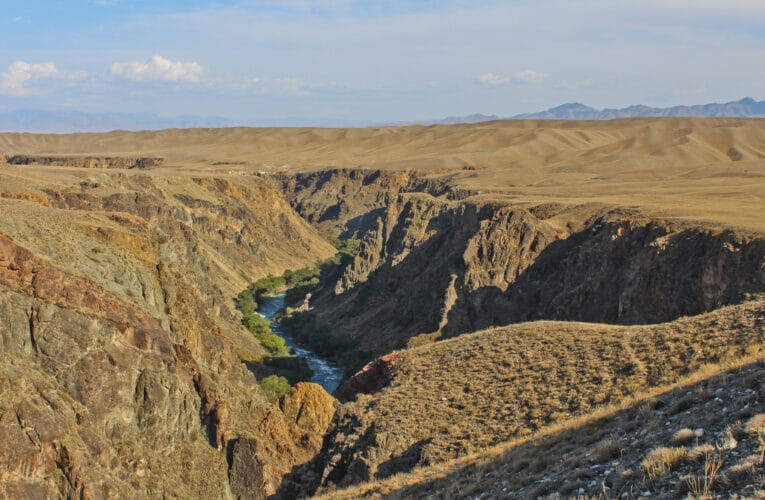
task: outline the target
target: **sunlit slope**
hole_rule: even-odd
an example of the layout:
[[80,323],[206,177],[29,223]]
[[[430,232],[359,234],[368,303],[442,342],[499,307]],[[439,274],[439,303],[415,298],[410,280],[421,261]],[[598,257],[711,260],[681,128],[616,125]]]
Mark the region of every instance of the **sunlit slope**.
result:
[[335,129],[321,128],[279,128],[177,129],[154,132],[114,132],[103,134],[46,135],[22,134],[0,134],[0,153],[126,155],[159,156],[166,158],[165,168],[184,172],[214,171],[221,175],[263,171],[304,170],[332,166],[422,170],[435,175],[452,174],[454,183],[471,189],[487,197],[523,202],[556,201],[567,203],[600,202],[610,205],[635,206],[666,216],[708,220],[765,231],[765,224],[758,215],[765,203],[765,120],[682,118],[653,118],[587,122],[565,121],[502,121],[465,125]]

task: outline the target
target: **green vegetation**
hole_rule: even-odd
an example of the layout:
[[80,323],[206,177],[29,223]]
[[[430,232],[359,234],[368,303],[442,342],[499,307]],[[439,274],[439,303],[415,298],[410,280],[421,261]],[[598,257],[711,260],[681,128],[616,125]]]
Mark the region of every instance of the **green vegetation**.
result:
[[312,369],[308,366],[307,360],[303,357],[295,356],[282,356],[280,357],[270,357],[265,359],[264,364],[272,373],[283,377],[287,379],[291,385],[295,384],[302,381],[310,380],[314,373]]
[[237,308],[242,314],[242,323],[257,339],[270,354],[275,355],[288,355],[289,351],[283,338],[273,334],[269,322],[256,312],[256,305],[255,296],[259,297],[263,294],[258,294],[259,287],[254,287],[258,283],[262,283],[263,279],[237,295],[236,304]]
[[274,294],[284,288],[285,284],[285,278],[270,275],[251,284],[248,288],[244,290],[237,296],[236,301],[237,308],[244,314],[254,313],[258,307],[257,303],[261,300],[263,296]]
[[308,293],[312,293],[320,288],[329,284],[338,279],[342,269],[351,262],[354,257],[360,253],[361,241],[357,239],[342,240],[331,237],[330,242],[338,249],[338,253],[331,258],[320,263],[316,266],[303,268],[293,271],[287,270],[283,276],[287,290],[284,302],[289,306],[294,306],[300,303]]
[[[360,252],[361,241],[357,239],[340,240],[335,238],[329,241],[338,249],[338,253],[330,259],[311,267],[285,271],[282,276],[270,275],[253,283],[246,289],[239,293],[235,300],[237,309],[242,313],[242,323],[257,339],[270,355],[261,361],[253,353],[242,351],[239,356],[242,361],[247,362],[259,378],[268,379],[272,376],[277,376],[293,384],[310,378],[313,374],[304,359],[292,356],[283,339],[272,332],[269,322],[257,313],[258,303],[264,297],[286,289],[285,304],[294,305],[302,301],[307,294],[313,292],[337,279],[343,268]],[[351,340],[334,336],[327,330],[317,326],[313,314],[306,312],[298,312],[288,306],[281,319],[282,323],[291,330],[299,341],[310,345],[318,354],[338,359],[347,366],[356,367],[366,355],[355,349],[355,343]],[[254,366],[259,361],[260,365]]]
[[352,369],[358,367],[365,360],[369,359],[370,354],[358,350],[356,341],[350,338],[333,335],[328,329],[318,325],[314,314],[309,311],[300,311],[287,307],[280,320],[283,325],[288,328],[299,342],[309,345],[314,351],[323,356],[335,359],[344,366]]
[[289,381],[284,377],[276,375],[271,375],[262,379],[261,379],[259,383],[266,395],[269,401],[272,402],[280,398],[288,392],[291,387]]

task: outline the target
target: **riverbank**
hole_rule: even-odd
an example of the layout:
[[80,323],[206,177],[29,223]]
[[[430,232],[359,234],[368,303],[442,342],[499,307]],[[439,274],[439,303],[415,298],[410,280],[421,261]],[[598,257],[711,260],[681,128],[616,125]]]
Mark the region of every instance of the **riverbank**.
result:
[[310,382],[316,383],[322,386],[328,393],[332,393],[338,386],[343,377],[344,370],[334,362],[318,354],[309,348],[298,343],[294,337],[280,322],[276,320],[277,313],[283,309],[285,300],[285,293],[271,296],[263,296],[259,302],[257,312],[264,318],[269,321],[272,332],[283,339],[295,356],[304,358],[313,372]]

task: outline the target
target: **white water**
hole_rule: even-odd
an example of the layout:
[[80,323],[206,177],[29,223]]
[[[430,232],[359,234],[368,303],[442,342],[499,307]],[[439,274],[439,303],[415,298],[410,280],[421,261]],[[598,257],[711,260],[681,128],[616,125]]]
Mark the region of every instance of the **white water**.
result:
[[343,370],[333,362],[320,356],[303,346],[299,345],[288,331],[284,329],[280,323],[274,320],[276,313],[284,307],[284,294],[274,296],[262,297],[258,304],[258,313],[271,322],[271,327],[273,332],[284,339],[287,346],[291,348],[296,355],[306,358],[308,364],[314,373],[310,381],[319,384],[330,394],[338,387],[343,375]]

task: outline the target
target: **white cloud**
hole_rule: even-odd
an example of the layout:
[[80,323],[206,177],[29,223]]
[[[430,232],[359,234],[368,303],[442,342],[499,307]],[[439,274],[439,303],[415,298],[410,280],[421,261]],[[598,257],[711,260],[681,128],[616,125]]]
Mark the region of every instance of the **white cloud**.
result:
[[119,62],[111,64],[111,73],[113,76],[139,82],[161,81],[170,82],[199,82],[204,72],[204,68],[198,63],[193,61],[173,61],[159,55],[155,55],[147,62],[134,61],[128,62]]
[[538,72],[534,70],[530,69],[526,69],[514,75],[514,80],[518,82],[532,84],[538,84],[543,82],[547,76],[546,74]]
[[308,95],[309,93],[304,83],[297,78],[291,77],[281,77],[273,80],[273,87],[276,92],[294,95]]
[[510,78],[505,76],[498,75],[493,73],[487,73],[480,75],[478,79],[480,83],[487,85],[494,86],[504,85],[510,82]]
[[27,87],[26,84],[40,79],[55,77],[58,72],[54,62],[36,63],[32,64],[24,61],[15,61],[9,66],[8,70],[0,75],[0,94],[18,96],[24,96],[32,94],[33,90]]
[[546,79],[547,75],[543,73],[530,69],[526,69],[515,74],[511,77],[506,76],[493,73],[486,73],[479,76],[478,81],[484,85],[493,86],[500,86],[512,83],[519,84],[540,84]]

